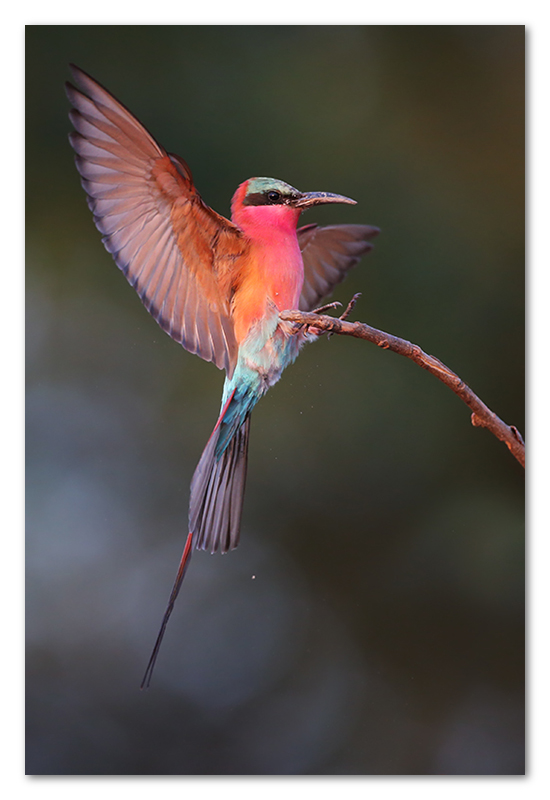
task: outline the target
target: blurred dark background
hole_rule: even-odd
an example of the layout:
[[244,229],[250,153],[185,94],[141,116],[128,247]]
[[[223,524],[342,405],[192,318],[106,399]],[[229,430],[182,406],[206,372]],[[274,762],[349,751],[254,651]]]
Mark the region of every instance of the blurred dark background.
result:
[[306,222],[365,222],[382,228],[374,250],[335,293],[341,301],[363,292],[353,317],[414,341],[455,370],[500,417],[524,430],[524,30],[521,26],[272,27],[30,26],[26,38],[27,144],[27,773],[44,774],[518,774],[524,771],[524,545],[523,470],[489,432],[471,427],[468,410],[449,389],[408,361],[363,342],[335,336],[308,347],[254,412],[241,546],[225,557],[196,553],[165,639],[151,689],[140,694],[139,687],[185,541],[189,480],[218,413],[223,377],[214,367],[188,354],[158,328],[100,243],[72,160],[64,85],[72,60],[99,80],[135,113],[165,147],[187,159],[204,200],[225,215],[237,184],[254,174],[278,177],[304,190],[327,190],[355,197],[358,206],[320,209],[302,218]]

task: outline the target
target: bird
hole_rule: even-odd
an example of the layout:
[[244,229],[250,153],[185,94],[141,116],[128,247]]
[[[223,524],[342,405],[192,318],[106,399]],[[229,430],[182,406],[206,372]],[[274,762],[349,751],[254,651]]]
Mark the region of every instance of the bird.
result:
[[73,127],[69,138],[90,210],[105,247],[160,327],[186,350],[226,371],[220,414],[191,480],[187,537],[171,594],[141,686],[148,689],[167,624],[194,549],[225,553],[238,546],[245,487],[251,412],[256,404],[295,359],[304,343],[319,337],[320,331],[281,320],[280,312],[293,309],[312,311],[373,246],[371,241],[380,231],[371,225],[349,224],[318,226],[315,222],[297,228],[302,211],[324,204],[356,204],[355,200],[343,195],[320,191],[302,192],[282,180],[266,177],[249,178],[239,185],[232,198],[230,220],[206,205],[195,187],[190,168],[182,158],[166,150],[119,100],[83,70],[71,63],[70,67],[76,87],[68,81],[64,86],[72,108],[68,114]]

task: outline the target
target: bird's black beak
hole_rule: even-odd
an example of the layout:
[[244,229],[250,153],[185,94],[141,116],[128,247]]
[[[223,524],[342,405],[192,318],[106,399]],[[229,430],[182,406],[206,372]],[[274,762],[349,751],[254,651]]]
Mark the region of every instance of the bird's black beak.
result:
[[337,203],[348,204],[356,204],[356,201],[350,198],[341,195],[325,192],[308,192],[303,194],[292,203],[295,207],[303,209],[322,204],[333,204]]

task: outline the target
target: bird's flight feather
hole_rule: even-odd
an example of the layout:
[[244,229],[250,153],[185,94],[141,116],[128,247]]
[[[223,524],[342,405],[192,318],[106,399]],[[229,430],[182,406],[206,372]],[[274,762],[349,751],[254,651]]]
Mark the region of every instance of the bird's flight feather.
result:
[[96,225],[102,234],[104,244],[139,295],[143,303],[165,331],[188,350],[232,374],[237,358],[237,347],[230,312],[231,295],[233,291],[231,268],[234,260],[243,250],[245,243],[240,229],[205,205],[194,187],[190,171],[183,160],[166,152],[135,117],[104,88],[80,69],[73,67],[73,76],[84,92],[67,83],[67,94],[74,107],[70,115],[75,131],[69,136],[76,155],[76,162]]
[[331,294],[336,285],[343,281],[348,271],[359,262],[362,255],[371,250],[373,246],[369,240],[379,233],[379,229],[372,226],[355,224],[332,225],[320,227],[315,224],[310,224],[298,229],[297,234],[304,264],[304,281],[298,308],[303,311],[310,311],[317,307],[322,299]]

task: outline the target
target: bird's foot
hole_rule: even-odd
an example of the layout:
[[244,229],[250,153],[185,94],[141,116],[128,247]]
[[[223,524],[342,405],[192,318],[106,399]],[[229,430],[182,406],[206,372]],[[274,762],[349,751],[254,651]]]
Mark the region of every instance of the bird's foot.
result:
[[330,309],[334,309],[343,305],[338,301],[334,301],[328,304],[327,304],[315,309],[310,313],[321,314]]
[[[343,305],[338,301],[334,301],[332,302],[312,310],[311,313],[318,314],[322,314],[331,309],[334,309]],[[306,328],[306,333],[313,335],[318,337],[322,335],[325,331],[309,324]]]
[[[340,315],[339,319],[343,321],[346,320],[349,315],[355,306],[358,300],[362,293],[356,293],[351,299],[343,313]],[[330,339],[331,335],[330,331],[327,335],[327,339]]]
[[[356,293],[351,299],[343,313],[337,318],[343,321],[346,320],[352,311],[362,293]],[[343,306],[339,301],[335,301],[312,310],[311,313],[318,314],[322,314],[331,309],[333,309]],[[304,325],[304,330],[306,334],[318,337],[322,335],[325,331],[313,325]],[[329,331],[326,335],[328,340],[332,335]]]

